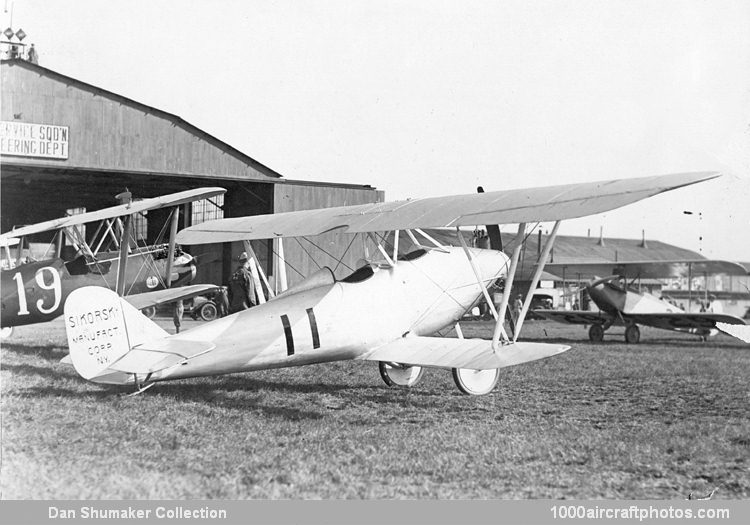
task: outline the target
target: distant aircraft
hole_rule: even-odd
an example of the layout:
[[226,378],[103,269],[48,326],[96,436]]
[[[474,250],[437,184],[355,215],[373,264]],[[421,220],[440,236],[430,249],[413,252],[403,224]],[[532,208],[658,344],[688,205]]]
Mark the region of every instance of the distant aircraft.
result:
[[[743,325],[744,320],[731,315],[709,312],[687,312],[676,306],[647,293],[641,292],[628,285],[628,278],[632,284],[639,279],[652,278],[687,277],[690,284],[693,276],[713,274],[747,275],[746,269],[739,264],[727,261],[701,259],[695,260],[621,262],[588,262],[548,263],[544,270],[555,275],[575,275],[585,279],[593,279],[586,287],[589,297],[601,311],[536,309],[533,314],[562,323],[589,325],[589,339],[593,342],[601,342],[606,331],[613,326],[625,326],[624,338],[627,343],[636,344],[640,339],[640,325],[675,331],[692,333],[705,337],[717,329],[716,322]],[[599,275],[610,275],[602,279]]]
[[[10,246],[22,246],[18,239],[38,233],[57,230],[59,235],[66,235],[78,249],[78,253],[68,261],[59,255],[50,259],[28,262],[0,271],[2,312],[0,318],[3,339],[11,335],[13,327],[49,321],[62,314],[65,301],[71,292],[81,287],[102,286],[116,290],[139,308],[153,307],[159,304],[192,297],[216,289],[215,285],[197,285],[183,287],[195,277],[196,268],[194,260],[191,256],[176,249],[174,237],[177,229],[176,210],[173,216],[174,229],[168,243],[160,246],[134,247],[132,243],[131,227],[132,217],[136,214],[207,198],[224,193],[224,188],[205,188],[185,191],[169,195],[125,203],[101,210],[73,215],[19,228],[0,235],[0,246],[4,247],[10,264]],[[101,222],[98,232],[89,243],[81,232],[80,225]],[[105,239],[112,239],[119,247],[119,252],[98,252]],[[91,247],[100,233],[99,245]],[[118,196],[129,198],[129,193]]]
[[[135,386],[138,393],[159,381],[344,360],[378,361],[381,376],[388,385],[411,387],[419,381],[424,367],[451,369],[456,386],[465,394],[486,394],[496,386],[500,368],[556,355],[569,349],[567,345],[517,342],[524,316],[522,315],[511,340],[502,326],[520,255],[520,241],[510,257],[497,250],[469,248],[458,229],[463,225],[519,223],[517,239],[524,239],[527,222],[556,221],[531,284],[535,288],[561,221],[614,209],[663,192],[717,177],[715,173],[696,173],[390,202],[209,221],[180,231],[176,239],[183,245],[243,241],[248,249],[252,240],[319,235],[331,231],[366,235],[376,242],[379,258],[365,263],[348,277],[337,281],[327,267],[260,305],[171,336],[109,290],[87,287],[73,291],[65,305],[65,323],[72,364],[83,378],[96,383]],[[496,323],[492,340],[463,339],[458,320],[483,299],[488,300]],[[431,240],[421,228],[455,227],[461,247],[447,247]],[[492,306],[487,288],[501,277],[506,282],[499,307]],[[398,252],[398,232],[408,235],[418,249],[400,256]],[[373,233],[396,230],[392,253]],[[447,327],[455,327],[459,338],[443,338],[432,335]],[[522,314],[528,310],[532,294],[527,295]]]

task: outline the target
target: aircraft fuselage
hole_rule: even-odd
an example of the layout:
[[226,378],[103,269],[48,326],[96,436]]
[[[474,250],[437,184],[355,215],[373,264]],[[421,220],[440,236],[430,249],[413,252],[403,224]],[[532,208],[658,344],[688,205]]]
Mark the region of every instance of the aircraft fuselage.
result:
[[[0,271],[1,307],[0,326],[5,327],[19,326],[52,320],[62,314],[65,300],[73,290],[86,286],[102,286],[111,289],[115,289],[119,264],[116,254],[102,254],[100,262],[87,264],[86,260],[82,255],[68,262],[58,258],[26,263],[12,269]],[[155,259],[151,253],[134,253],[129,256],[125,276],[125,295],[134,294],[163,288],[166,272],[166,259]],[[185,263],[173,266],[173,283],[180,285],[192,280],[196,266],[187,258]]]
[[[367,271],[359,270],[363,279],[357,282],[340,281],[272,300],[266,303],[170,337],[170,341],[200,341],[213,343],[216,348],[205,354],[192,358],[185,364],[153,374],[151,381],[293,366],[356,358],[375,348],[403,337],[429,335],[455,323],[482,298],[482,290],[463,250],[449,247],[446,252],[430,251],[415,260],[399,260],[393,267],[376,269],[368,276]],[[509,259],[500,251],[471,249],[476,268],[486,286],[507,273]],[[111,382],[121,383],[127,379],[118,377]]]

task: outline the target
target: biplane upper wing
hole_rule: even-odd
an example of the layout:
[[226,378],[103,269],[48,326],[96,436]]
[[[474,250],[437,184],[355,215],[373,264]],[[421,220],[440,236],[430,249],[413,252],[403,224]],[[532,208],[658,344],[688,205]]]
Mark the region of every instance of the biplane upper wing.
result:
[[184,229],[177,236],[177,242],[184,244],[201,244],[282,237],[312,236],[335,230],[352,233],[418,228],[431,228],[562,220],[590,215],[614,209],[660,193],[717,177],[716,172],[700,172],[534,188],[368,204],[214,220]]
[[684,330],[695,329],[708,330],[716,328],[718,322],[734,325],[743,325],[746,323],[741,319],[732,315],[706,312],[695,313],[685,312],[663,313],[653,313],[623,314],[624,318],[641,325],[670,330]]
[[479,339],[464,339],[433,337],[405,337],[375,349],[357,359],[361,360],[395,362],[406,365],[443,368],[458,368],[480,370],[507,367],[559,354],[569,349],[570,346],[535,343],[522,343],[518,342],[502,346],[495,352],[492,347],[492,341]]
[[636,261],[626,262],[593,262],[581,261],[559,262],[547,262],[544,270],[556,276],[566,276],[570,279],[591,279],[613,275],[621,275],[631,278],[651,278],[655,279],[685,277],[706,274],[722,274],[743,276],[749,274],[742,264],[722,260],[697,259],[693,260]]
[[208,284],[197,284],[146,292],[122,297],[137,309],[142,309],[179,300],[186,300],[200,295],[212,293],[219,290],[219,286]]
[[7,238],[24,236],[103,220],[126,216],[132,214],[186,203],[209,198],[222,194],[227,190],[219,187],[209,187],[193,189],[157,197],[134,201],[128,204],[123,204],[103,209],[50,220],[12,230],[0,235],[0,242]]

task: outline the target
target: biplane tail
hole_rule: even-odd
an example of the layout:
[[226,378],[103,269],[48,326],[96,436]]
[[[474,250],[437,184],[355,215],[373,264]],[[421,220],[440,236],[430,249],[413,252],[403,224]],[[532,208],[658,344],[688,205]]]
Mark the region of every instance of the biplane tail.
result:
[[77,289],[70,294],[65,303],[64,316],[71,361],[78,373],[85,379],[95,382],[121,384],[129,382],[128,373],[117,369],[118,363],[135,348],[148,341],[165,339],[169,334],[142,314],[125,300],[107,288],[90,286]]

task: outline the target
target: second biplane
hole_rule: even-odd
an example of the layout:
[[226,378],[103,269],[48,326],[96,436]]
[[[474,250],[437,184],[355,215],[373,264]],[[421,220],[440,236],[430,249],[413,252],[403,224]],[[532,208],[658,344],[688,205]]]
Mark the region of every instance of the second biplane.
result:
[[[413,386],[420,378],[424,367],[451,369],[458,388],[466,394],[486,394],[496,386],[500,368],[556,355],[570,348],[566,345],[518,342],[523,315],[511,339],[502,327],[520,254],[520,242],[510,257],[497,250],[470,248],[459,234],[460,247],[446,247],[430,240],[421,229],[517,223],[519,239],[525,235],[526,223],[556,221],[531,284],[535,288],[561,220],[603,212],[670,190],[714,178],[716,173],[694,173],[662,176],[372,204],[218,220],[187,228],[178,234],[178,243],[189,244],[241,241],[251,250],[250,240],[319,235],[332,230],[375,237],[374,232],[397,231],[409,236],[418,249],[402,256],[376,241],[379,259],[368,261],[345,279],[335,280],[331,271],[324,268],[296,286],[258,306],[171,336],[165,332],[112,292],[102,288],[83,288],[71,293],[65,307],[65,322],[72,363],[83,378],[96,383],[136,386],[137,392],[164,380],[294,366],[342,360],[364,360],[378,362],[381,375],[388,385]],[[489,301],[496,323],[492,340],[462,338],[458,320],[482,299]],[[488,286],[499,279],[505,280],[502,300],[496,309],[489,297]],[[455,326],[458,338],[434,337],[439,330]],[[524,305],[524,315],[532,299],[529,294]]]
[[[153,307],[159,304],[188,298],[217,289],[212,285],[195,285],[184,287],[195,278],[196,268],[193,257],[177,248],[175,241],[179,205],[198,200],[210,198],[225,192],[224,188],[200,188],[148,199],[127,202],[105,209],[73,215],[18,228],[0,235],[0,244],[5,250],[8,262],[13,262],[10,246],[16,247],[18,253],[13,264],[0,272],[2,295],[1,299],[2,311],[0,318],[4,338],[10,336],[13,327],[49,321],[61,315],[66,298],[75,290],[82,287],[101,286],[115,290],[117,294],[126,296],[129,301],[139,309]],[[133,216],[162,208],[173,208],[169,241],[160,245],[138,246],[131,233]],[[24,237],[56,230],[56,253],[54,257],[33,261],[24,261],[20,256]],[[64,237],[68,239],[77,251],[72,257],[66,258],[61,254]],[[97,230],[88,240],[81,225],[99,223]],[[117,251],[102,250],[105,241],[114,243]]]

